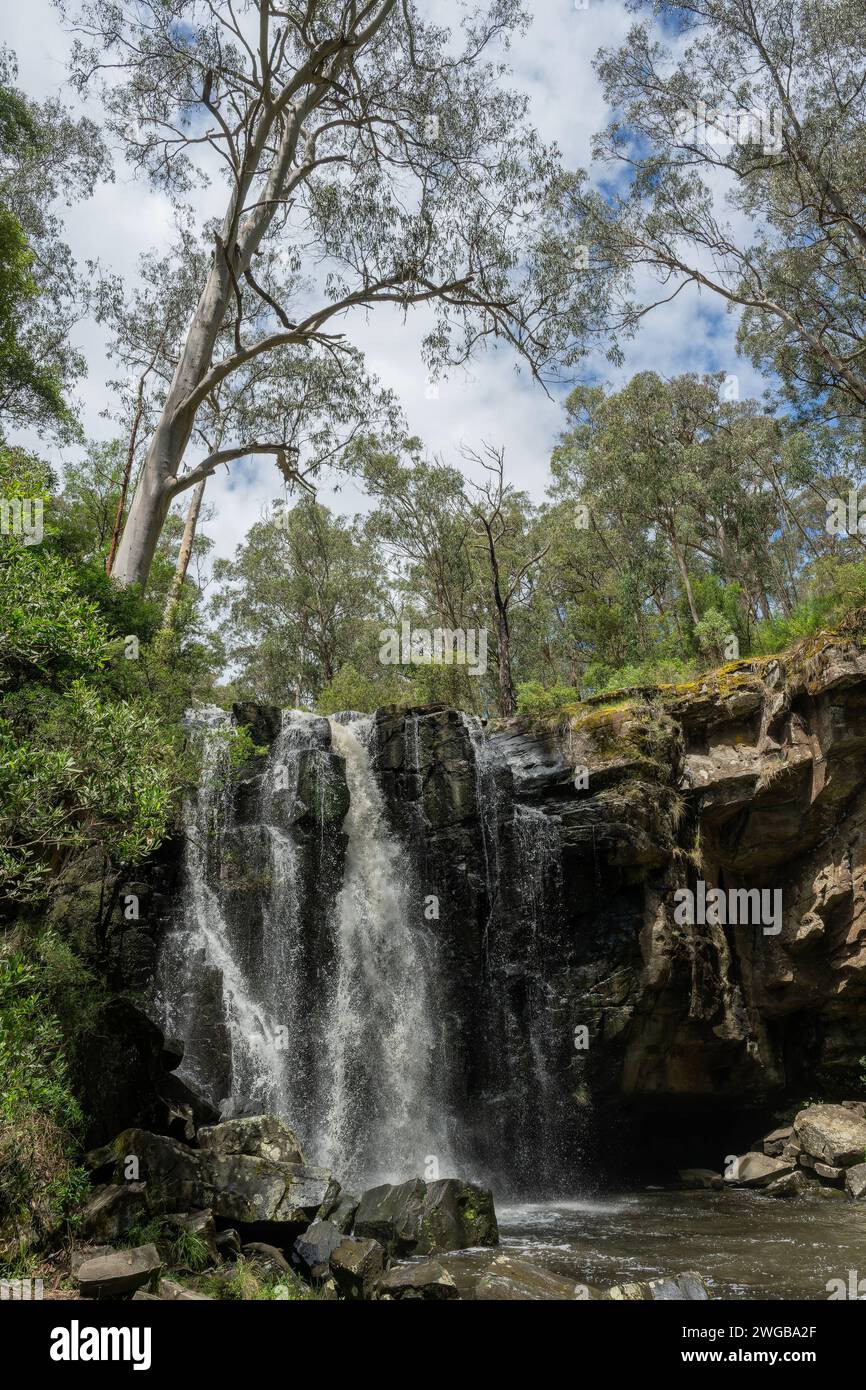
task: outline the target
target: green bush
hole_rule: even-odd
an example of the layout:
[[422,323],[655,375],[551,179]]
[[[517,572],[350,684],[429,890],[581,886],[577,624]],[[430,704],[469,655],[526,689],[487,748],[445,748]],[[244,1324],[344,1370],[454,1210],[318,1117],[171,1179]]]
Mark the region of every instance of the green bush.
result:
[[0,957],[0,1253],[5,1261],[16,1258],[24,1249],[51,1236],[89,1192],[89,1176],[73,1162],[82,1127],[82,1114],[71,1092],[61,1029],[42,988],[44,968],[39,962],[7,946]]

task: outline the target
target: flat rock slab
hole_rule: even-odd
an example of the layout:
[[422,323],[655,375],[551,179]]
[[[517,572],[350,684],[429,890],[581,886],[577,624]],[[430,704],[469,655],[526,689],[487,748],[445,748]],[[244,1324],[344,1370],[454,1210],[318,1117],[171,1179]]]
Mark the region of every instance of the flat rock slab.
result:
[[377,1286],[377,1297],[382,1300],[451,1300],[459,1298],[459,1292],[453,1278],[438,1262],[430,1260],[418,1263],[395,1267],[382,1277]]
[[866,1161],[866,1120],[855,1111],[840,1105],[813,1105],[799,1112],[794,1121],[794,1132],[804,1151],[816,1160],[833,1167],[846,1168]]
[[584,1286],[532,1262],[509,1255],[502,1254],[495,1257],[482,1275],[475,1287],[474,1298],[480,1301],[532,1301],[547,1300],[571,1301],[588,1297]]
[[737,1158],[730,1175],[725,1174],[725,1181],[728,1185],[751,1187],[762,1187],[793,1170],[793,1164],[783,1159],[775,1158],[756,1152],[750,1152]]
[[162,1268],[162,1260],[155,1245],[149,1244],[84,1261],[78,1272],[79,1288],[82,1296],[95,1298],[112,1297],[134,1292],[149,1282]]

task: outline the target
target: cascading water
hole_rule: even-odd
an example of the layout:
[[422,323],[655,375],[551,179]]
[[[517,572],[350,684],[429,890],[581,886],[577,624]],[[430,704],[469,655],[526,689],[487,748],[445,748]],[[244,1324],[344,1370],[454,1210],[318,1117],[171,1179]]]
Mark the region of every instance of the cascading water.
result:
[[332,1084],[321,1143],[324,1159],[339,1172],[372,1174],[383,1180],[397,1180],[422,1169],[430,1155],[447,1162],[446,1122],[439,1113],[434,1086],[434,1032],[428,985],[435,972],[433,945],[424,935],[422,903],[407,874],[406,854],[387,825],[383,798],[372,768],[369,746],[371,720],[331,725],[335,749],[344,756],[350,799],[344,830],[348,837],[343,881],[337,904],[337,976],[325,1041]]
[[[159,1002],[166,1030],[187,1043],[183,1073],[214,1103],[229,1097],[281,1115],[301,1133],[312,1160],[331,1166],[345,1184],[396,1181],[430,1171],[487,1179],[507,1173],[519,1187],[544,1172],[556,1145],[552,1134],[561,1088],[553,1061],[562,1042],[550,987],[559,886],[559,844],[555,821],[538,810],[514,805],[508,768],[477,720],[454,716],[447,755],[435,752],[436,716],[411,712],[398,723],[399,737],[384,746],[373,719],[345,714],[327,720],[297,711],[270,712],[269,750],[245,766],[236,785],[229,783],[229,715],[211,709],[196,713],[192,731],[202,745],[201,785],[186,803],[185,910],[160,950]],[[476,896],[464,900],[465,875],[449,888],[448,877],[474,837],[483,880]],[[467,776],[471,800],[442,805],[442,786]],[[442,920],[428,921],[424,903],[444,891]],[[467,829],[446,829],[456,809],[458,823]]]

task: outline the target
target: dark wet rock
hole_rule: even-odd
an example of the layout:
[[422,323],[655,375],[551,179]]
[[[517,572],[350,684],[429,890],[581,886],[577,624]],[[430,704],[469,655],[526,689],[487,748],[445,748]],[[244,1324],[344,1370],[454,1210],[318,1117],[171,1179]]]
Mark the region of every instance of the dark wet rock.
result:
[[77,1277],[81,1296],[89,1298],[115,1297],[133,1292],[147,1284],[161,1269],[162,1262],[155,1245],[149,1244],[144,1246],[119,1251],[83,1262],[79,1268]]
[[308,1279],[319,1280],[328,1276],[330,1257],[342,1242],[343,1234],[330,1220],[317,1220],[310,1225],[303,1234],[296,1239],[292,1248],[292,1261]]
[[390,1254],[430,1254],[479,1246],[495,1245],[499,1239],[492,1196],[489,1191],[453,1178],[437,1180],[428,1184],[417,1178],[398,1185],[381,1185],[362,1194],[354,1219],[353,1234],[377,1239]]
[[411,1253],[417,1244],[426,1191],[426,1186],[422,1180],[415,1178],[398,1185],[383,1184],[365,1191],[360,1198],[353,1225],[353,1232],[356,1236],[372,1238],[380,1243],[388,1253]]
[[242,1244],[240,1234],[234,1229],[229,1227],[216,1232],[216,1244],[219,1255],[224,1259],[235,1260],[241,1253]]
[[149,1213],[147,1189],[145,1183],[126,1183],[110,1184],[95,1190],[84,1209],[81,1219],[80,1228],[81,1235],[90,1240],[116,1244],[133,1227],[145,1221]]
[[359,1198],[348,1192],[341,1191],[337,1199],[325,1204],[318,1213],[318,1218],[330,1220],[341,1233],[347,1234],[351,1231],[356,1212],[359,1204]]
[[209,1205],[205,1198],[201,1159],[199,1154],[177,1140],[140,1129],[130,1129],[117,1136],[112,1145],[116,1159],[113,1181],[119,1184],[130,1179],[145,1182],[149,1208],[154,1213],[203,1209]]
[[427,1184],[420,1217],[418,1236],[414,1249],[416,1254],[427,1254],[463,1249],[478,1246],[490,1246],[498,1244],[498,1230],[492,1195],[489,1190],[450,1177]]
[[337,1289],[345,1298],[358,1299],[369,1298],[376,1283],[383,1273],[385,1254],[383,1247],[373,1239],[344,1236],[332,1252],[329,1261],[331,1274]]

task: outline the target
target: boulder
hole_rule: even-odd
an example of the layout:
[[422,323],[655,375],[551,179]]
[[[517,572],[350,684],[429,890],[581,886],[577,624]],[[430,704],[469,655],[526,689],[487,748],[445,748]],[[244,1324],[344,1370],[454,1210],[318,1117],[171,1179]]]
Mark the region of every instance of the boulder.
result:
[[397,1253],[411,1253],[417,1243],[427,1187],[422,1180],[415,1178],[398,1185],[384,1184],[365,1191],[360,1198],[353,1225],[353,1234],[359,1237],[367,1237],[378,1241],[390,1255]]
[[716,1171],[702,1168],[691,1168],[679,1170],[678,1175],[683,1188],[687,1190],[700,1190],[721,1189],[724,1185],[722,1175]]
[[218,1124],[200,1129],[197,1136],[200,1147],[217,1156],[250,1155],[262,1158],[270,1162],[303,1165],[307,1162],[297,1135],[277,1117],[265,1114],[230,1119]]
[[344,1235],[330,1220],[317,1220],[310,1225],[305,1232],[296,1239],[292,1248],[292,1258],[295,1265],[308,1279],[318,1280],[328,1277],[330,1257],[340,1244]]
[[866,1197],[866,1163],[860,1163],[848,1168],[845,1174],[845,1184],[848,1195],[855,1200]]
[[498,1243],[498,1232],[492,1194],[487,1190],[451,1177],[427,1184],[416,1178],[395,1186],[385,1184],[369,1190],[362,1195],[354,1218],[353,1231],[355,1235],[378,1240],[390,1254],[430,1254]]
[[508,1254],[500,1254],[495,1257],[487,1267],[475,1287],[474,1298],[480,1301],[531,1301],[548,1300],[571,1301],[587,1298],[585,1286],[534,1263]]
[[429,1261],[397,1266],[386,1273],[379,1281],[377,1287],[377,1297],[381,1300],[446,1300],[459,1298],[459,1293],[452,1276],[435,1261]]
[[117,1243],[135,1225],[146,1220],[148,1215],[147,1189],[144,1183],[110,1184],[94,1191],[83,1212],[80,1227],[80,1234],[87,1239],[109,1244]]
[[728,1185],[751,1187],[764,1187],[775,1179],[793,1171],[793,1165],[788,1161],[771,1157],[757,1152],[750,1152],[737,1158],[732,1174],[724,1176]]
[[148,1283],[161,1270],[162,1262],[155,1245],[149,1244],[144,1246],[119,1251],[83,1262],[78,1271],[78,1280],[81,1296],[93,1298],[114,1297],[134,1292]]
[[92,1182],[107,1182],[110,1178],[115,1165],[115,1155],[110,1143],[84,1153],[82,1165],[90,1175]]
[[344,1236],[332,1253],[329,1261],[331,1273],[338,1291],[346,1298],[355,1299],[370,1298],[374,1285],[384,1272],[385,1250],[376,1240]]
[[332,1201],[324,1205],[318,1213],[318,1218],[331,1221],[342,1233],[347,1234],[351,1231],[359,1203],[359,1197],[347,1192],[341,1192],[336,1201]]
[[305,1229],[325,1202],[335,1200],[339,1193],[339,1186],[329,1170],[298,1165],[272,1163],[252,1155],[240,1154],[223,1156],[205,1153],[201,1156],[207,1202],[216,1217],[247,1224],[265,1222]]
[[762,1146],[764,1154],[773,1157],[782,1157],[785,1149],[793,1135],[793,1130],[791,1126],[776,1128],[762,1140]]
[[422,1207],[418,1237],[415,1247],[415,1254],[429,1254],[498,1244],[498,1230],[492,1195],[489,1190],[452,1178],[447,1178],[428,1183]]
[[117,1136],[112,1145],[115,1155],[114,1183],[120,1184],[132,1178],[146,1183],[148,1206],[154,1214],[202,1209],[209,1205],[204,1198],[201,1160],[200,1155],[178,1140],[139,1129],[129,1129]]
[[707,1301],[710,1297],[709,1289],[701,1276],[693,1271],[689,1271],[677,1276],[622,1284],[607,1290],[603,1297],[615,1301]]
[[840,1105],[813,1105],[799,1112],[794,1121],[794,1132],[804,1151],[823,1163],[833,1167],[846,1168],[863,1162],[866,1157],[866,1120],[855,1111]]
[[775,1179],[761,1189],[763,1195],[781,1199],[792,1199],[804,1196],[814,1184],[810,1184],[803,1171],[799,1168]]

